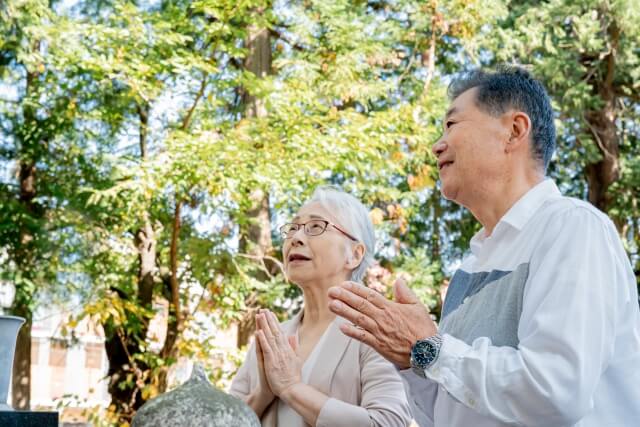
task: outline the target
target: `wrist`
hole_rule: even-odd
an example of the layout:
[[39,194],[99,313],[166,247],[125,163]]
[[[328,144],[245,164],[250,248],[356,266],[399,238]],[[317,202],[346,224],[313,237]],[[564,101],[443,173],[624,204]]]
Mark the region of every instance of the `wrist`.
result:
[[296,395],[300,394],[301,390],[300,389],[305,386],[302,382],[298,382],[290,385],[283,389],[279,394],[279,398],[288,404],[294,397]]
[[438,332],[436,334],[423,339],[418,339],[411,349],[410,365],[416,374],[422,377],[426,377],[425,370],[434,364],[440,355],[440,350],[443,342],[443,338]]
[[249,395],[247,400],[247,404],[260,416],[262,412],[266,409],[276,396],[269,389],[265,389],[258,385]]

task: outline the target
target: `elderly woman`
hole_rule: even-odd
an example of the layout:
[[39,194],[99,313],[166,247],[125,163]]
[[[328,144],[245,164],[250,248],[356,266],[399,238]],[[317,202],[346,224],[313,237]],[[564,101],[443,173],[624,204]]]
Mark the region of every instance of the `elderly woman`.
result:
[[360,202],[350,195],[331,188],[319,188],[293,219],[280,228],[284,239],[283,256],[285,269],[289,279],[302,289],[304,298],[303,309],[290,320],[279,324],[274,314],[262,309],[256,316],[256,338],[231,387],[230,393],[241,398],[255,411],[264,426],[274,427],[317,426],[347,427],[370,426],[398,427],[410,425],[411,419],[410,410],[401,379],[394,367],[371,348],[342,334],[339,327],[345,320],[334,315],[329,309],[328,288],[347,280],[360,281],[373,258],[375,236],[368,212]]

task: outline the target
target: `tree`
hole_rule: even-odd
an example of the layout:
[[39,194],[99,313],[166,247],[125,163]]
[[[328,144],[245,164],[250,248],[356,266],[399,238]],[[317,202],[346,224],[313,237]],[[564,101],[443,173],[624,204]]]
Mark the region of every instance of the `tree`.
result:
[[[590,200],[614,217],[638,270],[638,198],[634,190],[640,182],[637,116],[637,17],[620,2],[516,2],[461,0],[339,1],[177,1],[143,2],[82,0],[73,5],[35,0],[26,3],[14,1],[2,4],[1,87],[15,88],[1,102],[2,160],[16,166],[17,176],[1,182],[0,247],[11,256],[11,264],[0,268],[2,275],[17,284],[18,306],[37,307],[39,295],[82,295],[84,312],[69,322],[69,326],[88,315],[105,330],[112,404],[107,419],[125,425],[144,401],[171,387],[170,369],[181,356],[207,361],[217,380],[233,375],[233,371],[215,364],[224,358],[211,343],[211,328],[238,325],[239,357],[252,331],[253,309],[267,306],[284,317],[300,306],[300,291],[281,272],[279,224],[296,211],[317,185],[332,184],[349,191],[369,205],[379,241],[378,262],[365,283],[387,293],[394,274],[408,274],[422,299],[438,315],[441,288],[479,226],[469,213],[440,197],[431,145],[440,136],[441,118],[447,104],[446,83],[453,74],[478,65],[506,61],[531,64],[535,74],[544,79],[558,108],[561,149],[550,170],[565,191]],[[151,320],[161,322],[167,336],[155,336],[150,327]],[[24,378],[28,351],[17,358],[25,363],[16,378]]]
[[0,271],[4,279],[14,284],[16,291],[11,313],[27,319],[18,336],[13,379],[13,403],[15,407],[25,409],[30,405],[30,371],[31,321],[34,310],[43,296],[64,294],[68,290],[56,284],[68,284],[66,255],[75,250],[74,244],[67,241],[69,220],[62,207],[66,203],[76,205],[85,203],[75,193],[74,183],[91,179],[94,173],[91,165],[94,160],[83,140],[88,131],[75,126],[94,112],[88,105],[96,101],[91,92],[85,92],[83,81],[90,73],[80,67],[69,67],[75,62],[77,53],[65,46],[65,21],[55,15],[47,2],[33,1],[3,3],[0,7],[0,27],[3,35],[0,45],[0,76],[4,90],[0,103],[0,159],[7,169],[15,171],[14,178],[3,179],[0,188],[2,199],[0,203],[0,245],[9,256],[10,262]]

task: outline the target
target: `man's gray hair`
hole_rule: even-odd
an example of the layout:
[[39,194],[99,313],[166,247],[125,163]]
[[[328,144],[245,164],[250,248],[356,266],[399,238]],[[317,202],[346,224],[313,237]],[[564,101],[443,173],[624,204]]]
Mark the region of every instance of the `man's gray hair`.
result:
[[375,235],[373,225],[369,215],[369,211],[365,207],[357,198],[334,187],[326,186],[316,188],[311,198],[307,203],[317,202],[332,214],[338,222],[346,231],[361,242],[365,247],[365,253],[362,261],[358,267],[352,271],[351,280],[361,282],[368,268],[373,264],[375,247]]
[[553,111],[550,99],[542,83],[531,75],[526,69],[517,66],[501,65],[494,71],[478,69],[467,72],[454,79],[450,84],[448,90],[449,96],[452,101],[466,91],[473,88],[477,88],[476,105],[488,113],[496,117],[502,114],[511,108],[525,112],[531,120],[531,146],[534,157],[546,171],[556,147],[556,135]]

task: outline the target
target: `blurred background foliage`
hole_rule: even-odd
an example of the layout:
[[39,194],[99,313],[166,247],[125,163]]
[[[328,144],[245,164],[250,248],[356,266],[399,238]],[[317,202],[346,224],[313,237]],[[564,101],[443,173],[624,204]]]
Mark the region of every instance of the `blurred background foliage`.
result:
[[[360,198],[370,208],[378,239],[378,264],[367,274],[366,284],[386,294],[396,275],[403,273],[437,317],[449,278],[479,226],[467,212],[441,198],[431,146],[441,134],[441,119],[447,105],[446,86],[452,77],[471,68],[506,63],[522,64],[543,80],[554,101],[559,146],[549,172],[565,193],[588,200],[614,218],[638,278],[640,274],[640,215],[638,211],[640,180],[640,9],[637,0],[421,0],[197,0],[7,0],[0,3],[0,279],[15,287],[15,299],[5,311],[31,320],[38,305],[78,303],[81,308],[67,326],[89,317],[104,328],[112,402],[108,420],[125,424],[147,399],[167,389],[169,368],[182,356],[204,361],[216,381],[223,385],[234,372],[219,361],[239,361],[253,330],[253,314],[258,307],[270,307],[285,318],[300,306],[300,292],[282,276],[278,226],[291,217],[317,185],[333,184]],[[13,400],[15,407],[29,408],[30,330],[24,327],[18,339]],[[237,352],[211,357],[217,352],[210,326],[222,329],[237,327]],[[166,337],[159,341],[149,335],[149,323],[164,301]]]

